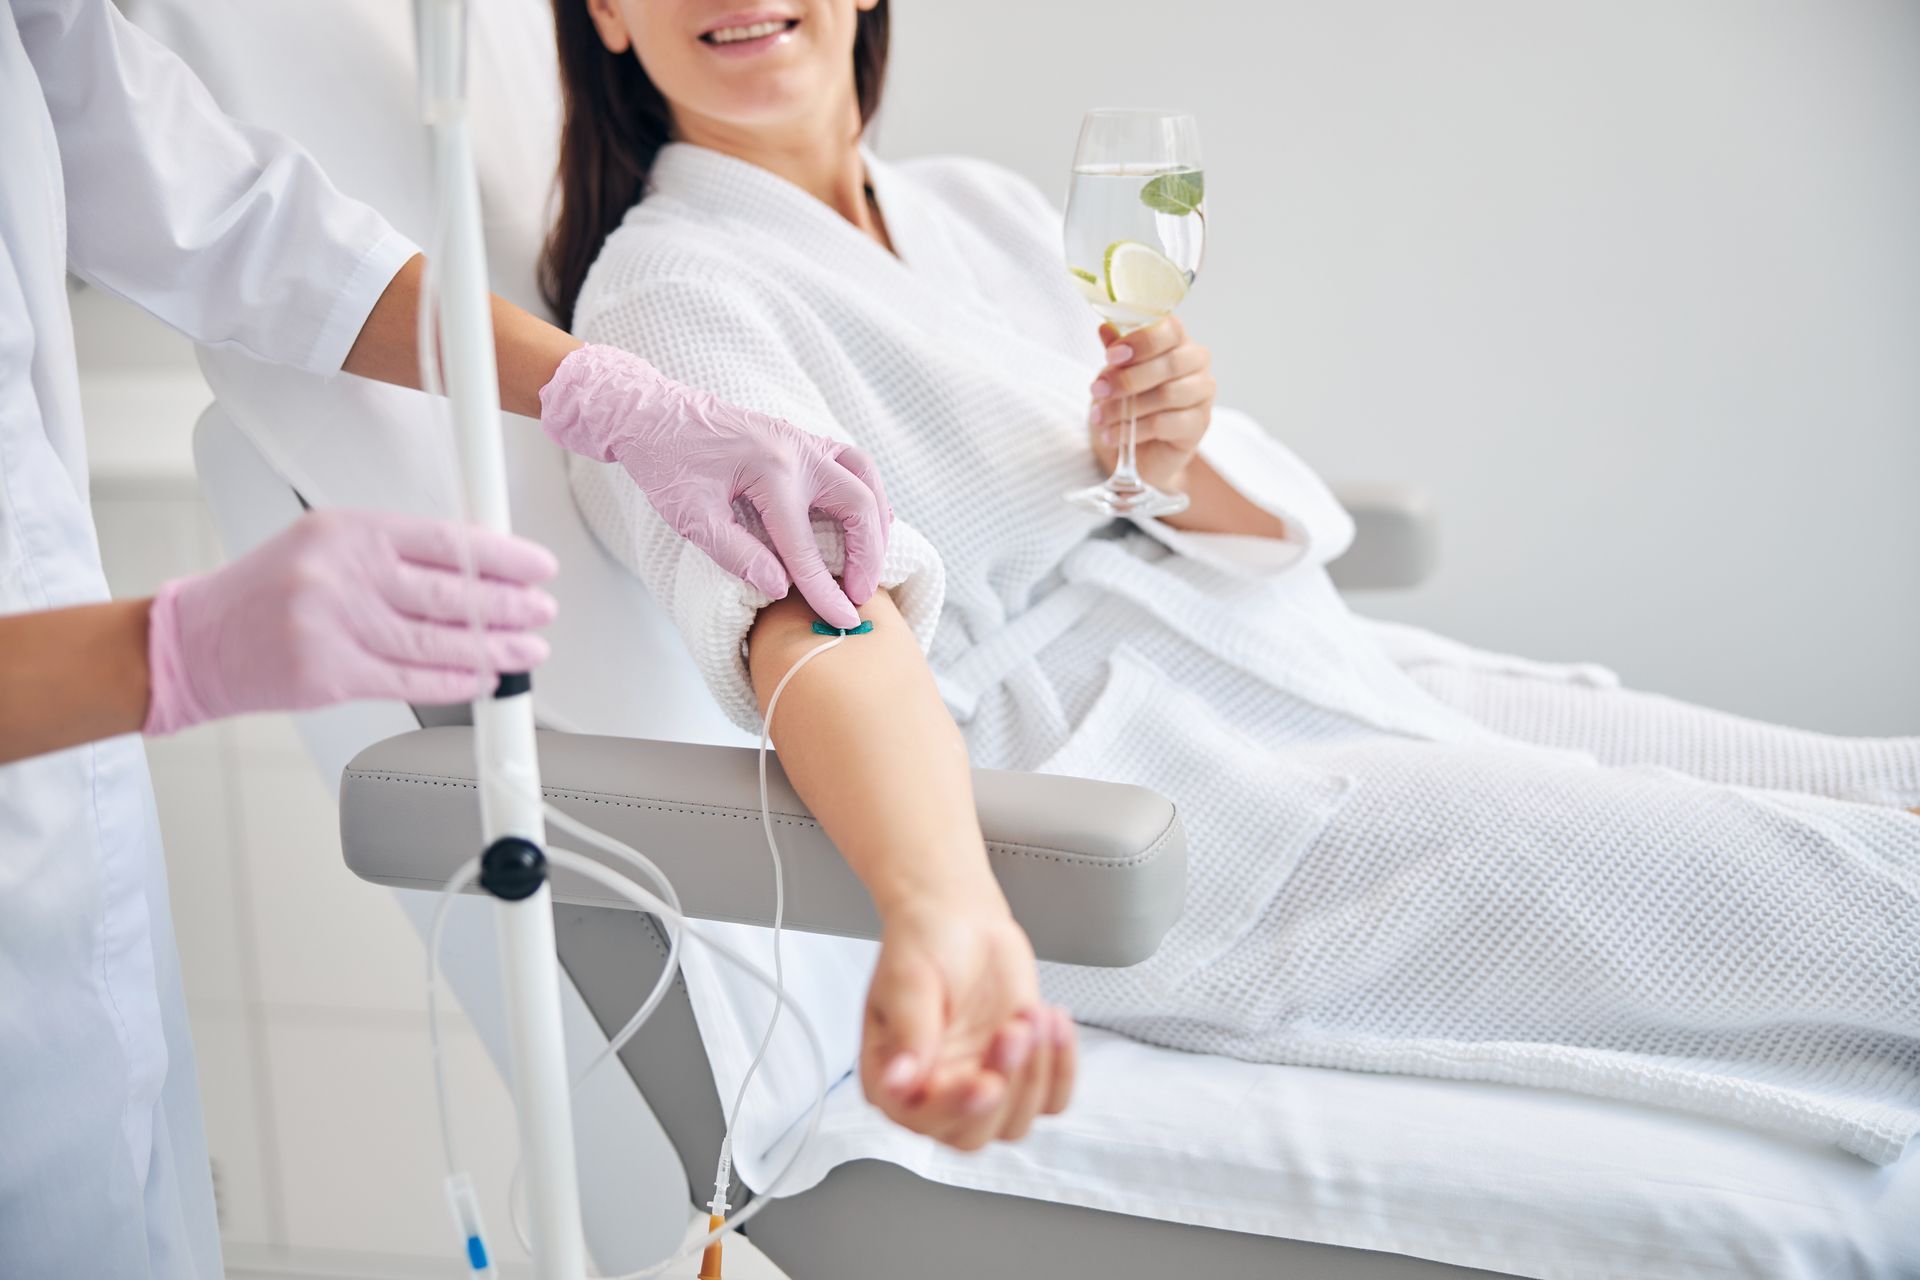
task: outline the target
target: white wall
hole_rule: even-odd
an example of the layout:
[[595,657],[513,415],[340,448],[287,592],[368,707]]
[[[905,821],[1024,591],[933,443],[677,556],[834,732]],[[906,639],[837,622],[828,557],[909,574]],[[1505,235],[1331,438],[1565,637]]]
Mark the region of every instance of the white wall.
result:
[[1252,410],[1331,476],[1415,480],[1430,488],[1444,517],[1444,566],[1426,589],[1361,605],[1496,648],[1611,662],[1633,683],[1754,715],[1846,733],[1920,733],[1920,7],[1910,0],[1449,0],[965,0],[895,0],[896,40],[880,149],[892,156],[959,150],[993,157],[1060,193],[1081,109],[1093,105],[1187,105],[1200,116],[1209,160],[1210,256],[1187,317],[1214,353],[1223,399]]

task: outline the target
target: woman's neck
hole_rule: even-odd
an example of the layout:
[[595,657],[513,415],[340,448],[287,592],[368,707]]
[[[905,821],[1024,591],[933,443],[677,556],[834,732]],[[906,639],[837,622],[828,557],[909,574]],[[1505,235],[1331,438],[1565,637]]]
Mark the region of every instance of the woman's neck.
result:
[[837,127],[822,121],[774,130],[736,127],[723,122],[676,114],[676,139],[721,152],[756,165],[797,185],[891,251],[892,247],[876,207],[868,198],[865,165],[859,149],[860,127],[856,109]]

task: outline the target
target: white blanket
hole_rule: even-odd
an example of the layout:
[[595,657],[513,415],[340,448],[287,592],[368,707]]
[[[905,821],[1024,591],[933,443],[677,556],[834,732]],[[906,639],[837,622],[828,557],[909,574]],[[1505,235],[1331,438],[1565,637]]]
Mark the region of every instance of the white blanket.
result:
[[[960,159],[871,168],[897,259],[784,180],[716,153],[675,145],[660,155],[650,193],[607,244],[578,308],[580,334],[640,351],[675,376],[857,443],[878,459],[900,518],[889,572],[980,765],[1061,771],[1144,784],[1177,801],[1191,841],[1189,908],[1154,959],[1123,972],[1047,966],[1046,986],[1086,1021],[1164,1045],[1255,1060],[1528,1084],[1670,1105],[1836,1144],[1876,1162],[1894,1159],[1920,1122],[1920,819],[1894,808],[1727,784],[1585,741],[1490,728],[1421,687],[1440,668],[1607,691],[1606,673],[1491,658],[1421,633],[1379,628],[1349,614],[1321,567],[1350,537],[1350,524],[1311,471],[1243,416],[1220,410],[1204,454],[1233,484],[1288,522],[1287,543],[1186,535],[1158,525],[1115,539],[1058,497],[1096,476],[1085,443],[1086,388],[1099,364],[1092,320],[1062,271],[1056,217],[1032,188],[1000,169]],[[740,723],[756,723],[739,647],[759,598],[672,537],[619,469],[577,462],[575,492],[595,531],[669,605],[719,700]],[[816,1011],[849,1054],[866,952],[822,943],[815,958]],[[697,960],[690,976],[724,1094],[744,1064],[730,1048],[751,1016]],[[1920,740],[1869,757],[1821,746],[1843,788],[1891,793],[1920,779]],[[805,1070],[762,1097],[739,1144],[743,1175],[804,1103]]]

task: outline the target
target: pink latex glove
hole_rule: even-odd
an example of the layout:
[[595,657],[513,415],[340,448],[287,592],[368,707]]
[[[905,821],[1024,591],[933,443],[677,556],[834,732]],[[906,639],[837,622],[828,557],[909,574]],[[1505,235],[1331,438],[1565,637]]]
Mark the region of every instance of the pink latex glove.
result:
[[[728,571],[776,600],[795,585],[823,621],[848,629],[860,623],[855,607],[869,600],[878,584],[893,515],[874,464],[860,451],[761,413],[733,406],[663,375],[643,359],[618,349],[588,344],[567,356],[541,394],[543,428],[560,446],[598,461],[620,461],[667,523]],[[817,509],[843,526],[846,557],[841,583],[836,583],[824,565],[811,528],[810,512]],[[777,557],[736,520],[733,503],[743,497],[760,515]]]
[[549,646],[533,632],[556,615],[553,597],[531,584],[550,579],[558,569],[552,554],[532,542],[475,528],[469,531],[471,554],[480,579],[473,598],[486,635],[469,631],[468,584],[461,571],[460,528],[449,523],[387,513],[326,511],[312,513],[239,560],[210,573],[164,583],[152,603],[149,626],[150,702],[144,732],[151,735],[177,731],[210,719],[252,711],[306,709],[359,698],[383,698],[435,705],[471,700],[490,687],[494,673],[527,671],[546,659]]

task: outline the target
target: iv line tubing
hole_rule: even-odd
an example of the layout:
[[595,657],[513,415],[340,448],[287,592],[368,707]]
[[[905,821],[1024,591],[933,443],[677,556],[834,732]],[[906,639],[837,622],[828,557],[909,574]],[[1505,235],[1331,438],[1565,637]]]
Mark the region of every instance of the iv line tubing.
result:
[[[788,684],[812,659],[844,642],[844,634],[827,641],[806,652],[779,680],[768,700],[757,751],[758,788],[762,820],[774,876],[775,896],[772,944],[776,991],[785,994],[781,942],[784,913],[784,869],[773,831],[767,780],[767,755],[775,709]],[[769,1050],[777,1026],[782,1002],[777,1000],[754,1058],[744,1074],[728,1117],[717,1167],[714,1198],[709,1210],[718,1216],[725,1213],[725,1195],[731,1176],[733,1135],[748,1088]]]

